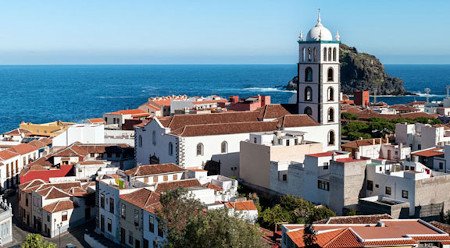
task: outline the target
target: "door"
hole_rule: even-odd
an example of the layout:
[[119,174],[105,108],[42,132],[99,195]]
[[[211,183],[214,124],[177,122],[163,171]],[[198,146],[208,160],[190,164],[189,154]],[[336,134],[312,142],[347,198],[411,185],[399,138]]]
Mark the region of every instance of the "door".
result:
[[388,160],[391,160],[391,155],[392,157],[391,151],[392,150],[388,150]]
[[125,244],[125,235],[126,237],[125,229],[123,228],[121,228],[121,236],[120,240],[121,244]]
[[148,240],[144,238],[143,241],[143,248],[150,248],[149,245],[149,241]]
[[140,240],[136,239],[135,240],[135,248],[141,248],[140,245]]
[[85,219],[87,220],[91,218],[91,210],[88,206],[86,209],[85,207]]

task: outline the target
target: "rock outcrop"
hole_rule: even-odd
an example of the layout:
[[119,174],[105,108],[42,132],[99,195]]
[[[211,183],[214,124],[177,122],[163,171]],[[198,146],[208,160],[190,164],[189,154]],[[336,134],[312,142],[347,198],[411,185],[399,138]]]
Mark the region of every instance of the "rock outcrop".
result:
[[[402,79],[391,77],[385,73],[383,64],[375,56],[365,53],[358,53],[356,48],[342,44],[340,45],[341,79],[341,91],[346,94],[353,94],[354,90],[368,89],[372,95],[376,92],[377,95],[402,95],[407,94],[404,87]],[[296,75],[288,84],[286,88],[294,91],[297,87],[298,78]]]

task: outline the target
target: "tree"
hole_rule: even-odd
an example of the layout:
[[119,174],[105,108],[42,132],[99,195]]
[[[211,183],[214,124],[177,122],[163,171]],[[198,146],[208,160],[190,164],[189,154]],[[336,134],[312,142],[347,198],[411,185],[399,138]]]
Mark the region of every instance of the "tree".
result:
[[229,215],[226,210],[205,210],[199,201],[188,195],[186,190],[182,189],[167,192],[161,196],[160,201],[162,206],[157,213],[160,220],[163,224],[168,243],[166,247],[262,247],[262,237],[257,227],[244,221]]
[[55,248],[57,247],[56,244],[45,241],[41,235],[39,234],[31,234],[31,233],[27,235],[25,240],[21,247],[24,248]]
[[274,228],[277,223],[286,222],[291,222],[291,216],[289,212],[278,204],[272,208],[268,208],[262,212],[262,220],[266,223],[268,227],[273,228]]
[[347,120],[357,120],[358,118],[359,117],[355,114],[346,112],[342,112],[344,113],[341,113],[341,118]]
[[187,224],[185,234],[182,242],[177,244],[176,247],[224,247],[251,247],[249,248],[263,247],[262,238],[260,231],[257,227],[237,218],[229,216],[226,210],[211,210],[203,214],[197,215]]

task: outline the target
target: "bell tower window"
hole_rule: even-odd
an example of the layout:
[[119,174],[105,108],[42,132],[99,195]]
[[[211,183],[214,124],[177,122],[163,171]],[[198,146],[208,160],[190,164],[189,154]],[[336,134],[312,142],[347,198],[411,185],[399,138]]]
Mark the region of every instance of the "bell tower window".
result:
[[311,106],[310,108],[309,106],[304,109],[304,114],[309,115],[307,116],[312,116],[312,111]]
[[323,60],[326,61],[327,61],[327,48],[324,47],[323,50]]
[[329,81],[329,82],[334,80],[334,72],[331,66],[328,70],[327,75],[327,81]]
[[328,111],[327,117],[328,122],[334,122],[334,110],[333,108],[329,108]]
[[307,67],[305,70],[305,82],[312,82],[313,80],[313,72],[311,67]]
[[337,53],[336,48],[333,48],[333,61],[335,61],[336,63],[337,59]]
[[304,96],[304,100],[307,101],[312,101],[312,88],[309,86],[308,85],[305,89]]
[[335,145],[335,132],[332,130],[330,130],[328,134],[328,145]]
[[329,88],[328,86],[327,95],[327,100],[330,101],[334,101],[334,88],[330,86]]

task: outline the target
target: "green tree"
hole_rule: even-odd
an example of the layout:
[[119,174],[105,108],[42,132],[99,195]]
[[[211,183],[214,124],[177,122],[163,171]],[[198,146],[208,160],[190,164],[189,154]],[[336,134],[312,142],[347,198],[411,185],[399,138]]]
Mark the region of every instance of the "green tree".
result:
[[55,248],[57,247],[56,244],[45,241],[41,235],[39,234],[28,234],[26,237],[25,241],[23,242],[21,247],[24,248]]
[[348,139],[351,140],[356,140],[361,138],[364,139],[368,139],[373,137],[368,133],[356,132],[349,132],[347,135]]
[[211,210],[204,214],[197,215],[187,224],[183,242],[177,244],[176,247],[224,247],[251,247],[263,247],[262,238],[260,231],[257,227],[237,218],[229,216],[226,210]]
[[168,242],[167,247],[262,247],[262,237],[257,227],[239,219],[228,215],[227,210],[215,211],[206,211],[200,202],[188,196],[186,189],[180,189],[167,192],[161,196],[160,201],[162,206],[157,213],[158,217],[163,225]]
[[290,213],[279,204],[278,204],[274,206],[275,207],[265,209],[262,214],[262,219],[267,226],[271,228],[274,228],[277,223],[286,222],[290,222],[292,221]]
[[341,118],[347,120],[357,120],[358,118],[359,117],[355,114],[350,113],[346,112],[342,112],[344,113],[341,113]]

